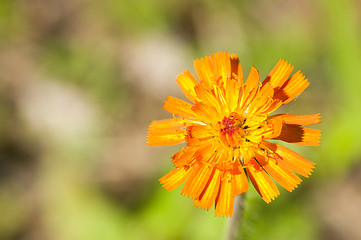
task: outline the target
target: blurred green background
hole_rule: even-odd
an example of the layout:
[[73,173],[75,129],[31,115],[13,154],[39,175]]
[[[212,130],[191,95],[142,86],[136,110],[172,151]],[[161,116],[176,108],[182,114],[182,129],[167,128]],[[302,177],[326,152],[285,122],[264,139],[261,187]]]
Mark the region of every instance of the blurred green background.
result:
[[226,235],[228,219],[214,216],[214,209],[208,212],[192,207],[192,200],[180,195],[180,188],[168,194],[161,187],[157,180],[172,168],[170,157],[181,146],[152,148],[145,145],[147,126],[152,120],[167,118],[171,115],[161,108],[168,94],[184,99],[175,81],[176,76],[187,68],[194,73],[192,60],[220,51],[227,51],[238,54],[245,74],[254,64],[263,79],[281,57],[291,62],[296,70],[301,69],[311,82],[307,90],[294,101],[282,108],[280,112],[295,114],[321,113],[323,122],[315,127],[324,130],[320,148],[290,146],[317,164],[315,172],[292,193],[282,190],[278,199],[268,205],[252,190],[247,194],[242,239],[361,239],[361,110],[361,2],[356,0],[335,1],[261,0],[252,1],[162,0],[109,0],[100,2],[92,0],[0,0],[0,239],[13,240],[43,240],[184,239],[220,239]]

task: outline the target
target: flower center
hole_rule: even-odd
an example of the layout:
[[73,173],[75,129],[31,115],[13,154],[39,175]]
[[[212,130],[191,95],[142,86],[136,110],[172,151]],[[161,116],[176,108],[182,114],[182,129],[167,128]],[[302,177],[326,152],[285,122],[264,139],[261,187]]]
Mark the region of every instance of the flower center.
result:
[[242,127],[243,122],[243,118],[237,113],[233,112],[227,117],[223,117],[222,121],[218,121],[220,134],[220,139],[229,146],[232,147],[239,146],[241,143],[245,135],[245,133]]
[[220,123],[221,127],[223,126],[223,128],[220,129],[222,135],[224,135],[229,134],[227,135],[231,136],[240,128],[237,126],[235,126],[236,120],[231,117],[224,117],[222,121],[223,122],[219,121],[218,122],[219,125]]
[[243,117],[239,114],[233,111],[228,117],[223,117],[222,121],[218,121],[219,129],[218,127],[219,133],[219,139],[224,143],[233,149],[240,148],[248,147],[256,145],[262,141],[262,136],[264,132],[263,126],[264,118],[258,117],[252,117],[251,119]]

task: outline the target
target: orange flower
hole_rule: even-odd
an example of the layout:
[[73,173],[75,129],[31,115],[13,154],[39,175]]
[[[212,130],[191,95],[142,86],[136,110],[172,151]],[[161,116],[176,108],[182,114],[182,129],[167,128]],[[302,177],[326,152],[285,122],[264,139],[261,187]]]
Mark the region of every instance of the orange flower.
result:
[[263,82],[259,83],[259,73],[253,66],[245,83],[243,85],[243,73],[237,55],[230,55],[226,52],[214,54],[210,57],[195,60],[194,65],[200,82],[187,70],[178,76],[177,81],[182,90],[191,103],[172,97],[168,97],[164,105],[165,109],[173,114],[173,118],[155,121],[150,124],[146,143],[151,146],[161,146],[179,144],[184,142],[188,145],[171,157],[175,168],[159,180],[168,192],[186,182],[181,193],[194,199],[194,206],[209,210],[215,202],[215,215],[232,216],[235,196],[248,191],[248,176],[254,186],[265,202],[269,203],[280,194],[272,178],[288,191],[295,189],[302,181],[295,173],[308,177],[315,165],[300,155],[283,146],[266,141],[266,139],[276,139],[300,145],[317,146],[321,135],[321,131],[303,127],[320,122],[320,114],[308,115],[302,115],[280,114],[269,116],[273,111],[297,97],[309,84],[300,70],[289,78],[294,66],[281,59]]

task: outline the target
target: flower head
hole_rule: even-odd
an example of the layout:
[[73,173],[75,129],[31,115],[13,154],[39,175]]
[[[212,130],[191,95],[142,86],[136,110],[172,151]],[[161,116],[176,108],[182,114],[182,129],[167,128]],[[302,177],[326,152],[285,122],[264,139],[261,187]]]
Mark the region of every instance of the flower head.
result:
[[300,71],[289,77],[294,67],[281,58],[277,64],[263,82],[259,82],[259,72],[252,66],[248,77],[244,84],[242,69],[237,55],[230,55],[226,52],[214,54],[210,57],[195,60],[194,64],[199,81],[187,70],[177,77],[177,82],[184,93],[191,103],[172,97],[168,97],[164,105],[165,109],[173,114],[173,118],[155,121],[150,124],[146,143],[151,146],[162,146],[186,143],[186,147],[174,154],[172,158],[175,168],[159,180],[168,192],[185,183],[181,193],[194,199],[194,205],[207,210],[215,203],[215,215],[228,216],[232,215],[235,196],[248,191],[248,177],[264,201],[268,203],[280,194],[273,180],[289,191],[295,189],[302,180],[295,173],[307,177],[311,174],[315,164],[284,146],[267,141],[267,139],[276,139],[295,144],[313,146],[319,146],[320,130],[310,129],[303,126],[320,122],[320,114],[302,115],[280,114],[269,116],[273,111],[294,99],[310,84]]

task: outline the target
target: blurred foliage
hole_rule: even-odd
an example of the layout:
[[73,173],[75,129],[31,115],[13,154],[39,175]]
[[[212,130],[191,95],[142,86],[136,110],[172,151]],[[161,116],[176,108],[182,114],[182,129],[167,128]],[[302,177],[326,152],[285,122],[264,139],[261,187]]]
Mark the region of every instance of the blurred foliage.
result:
[[[265,204],[253,188],[247,193],[241,239],[329,239],[335,230],[321,213],[320,206],[330,197],[323,195],[324,189],[344,180],[360,162],[361,122],[360,102],[361,74],[361,31],[360,4],[354,0],[286,1],[211,1],[109,0],[101,4],[92,0],[62,1],[35,0],[32,4],[26,1],[1,0],[0,5],[0,160],[0,203],[0,239],[85,239],[220,239],[224,237],[229,219],[214,217],[213,209],[208,212],[192,207],[192,201],[181,195],[179,189],[167,194],[156,181],[171,168],[170,151],[145,147],[146,126],[155,118],[159,119],[164,115],[159,98],[167,86],[158,86],[159,92],[151,92],[147,86],[159,84],[136,59],[155,59],[145,63],[157,70],[158,50],[166,46],[162,43],[142,55],[133,50],[139,43],[153,40],[151,36],[158,35],[169,41],[179,40],[182,52],[190,52],[196,59],[220,50],[238,53],[245,75],[253,63],[260,72],[261,77],[265,77],[281,56],[291,62],[296,70],[301,69],[310,80],[311,85],[298,99],[281,110],[288,113],[310,114],[320,112],[323,122],[317,128],[324,130],[320,148],[290,146],[318,165],[311,177],[307,179],[292,194],[281,189],[281,196],[270,204]],[[57,83],[51,89],[56,96],[52,98],[46,94],[31,106],[26,105],[40,94],[32,92],[50,83]],[[39,127],[29,119],[28,112],[43,108],[44,115],[38,115]],[[60,111],[62,119],[76,127],[60,124],[50,117]],[[359,235],[350,232],[346,235],[336,234],[332,239],[339,237],[351,238]],[[46,129],[48,118],[55,123],[53,130]],[[63,100],[66,107],[60,109],[53,107]],[[192,61],[184,57],[184,64],[179,73]],[[137,73],[142,71],[147,79],[137,79]],[[177,85],[173,78],[163,85]],[[173,57],[171,49],[166,49],[169,58]],[[67,99],[68,91],[76,97]],[[77,130],[85,125],[86,133]],[[325,234],[324,229],[334,230]]]
[[266,236],[270,239],[318,239],[317,232],[318,227],[317,219],[313,218],[310,208],[310,204],[304,204],[308,197],[304,197],[305,191],[297,191],[291,195],[284,190],[280,193],[286,195],[278,201],[274,201],[268,205],[266,205],[261,201],[259,199],[258,193],[253,189],[247,193],[245,207],[242,229],[240,239],[262,239]]
[[16,5],[15,1],[7,0],[5,0],[1,2],[0,7],[0,35],[1,37],[0,42],[4,42],[9,41],[11,40],[12,36],[19,34],[23,29],[21,29],[24,24],[22,17],[15,12]]
[[169,16],[165,10],[167,6],[172,5],[172,1],[168,1],[165,5],[163,1],[156,0],[154,1],[141,0],[139,1],[134,1],[128,0],[120,1],[110,0],[105,5],[105,12],[108,18],[121,29],[128,32],[136,33],[145,30],[149,29],[160,28],[167,25],[167,21]]
[[117,113],[120,108],[125,105],[125,100],[127,97],[127,90],[125,84],[124,84],[118,80],[119,71],[113,59],[109,58],[109,56],[103,56],[90,48],[79,45],[72,46],[71,44],[64,42],[54,40],[44,46],[42,58],[40,63],[47,72],[57,75],[58,77],[73,84],[92,97],[95,103],[99,103],[106,112],[114,114]]

